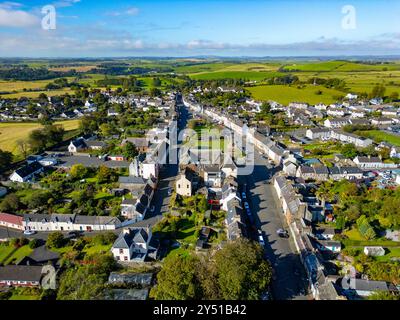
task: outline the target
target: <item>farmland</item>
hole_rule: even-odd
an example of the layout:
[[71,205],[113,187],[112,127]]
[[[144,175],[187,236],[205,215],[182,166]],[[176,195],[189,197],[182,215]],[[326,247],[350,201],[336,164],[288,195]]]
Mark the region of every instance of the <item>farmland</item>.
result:
[[[0,149],[12,152],[16,155],[18,155],[17,145],[17,141],[25,139],[28,137],[30,132],[34,130],[42,127],[41,124],[32,122],[32,123],[20,123],[0,123]],[[66,132],[76,130],[79,126],[79,120],[71,120],[58,122],[54,123],[62,125]]]
[[[343,92],[331,89],[326,88],[321,86],[307,86],[303,88],[298,88],[294,86],[276,85],[272,85],[268,86],[267,85],[263,86],[259,86],[247,88],[252,94],[255,99],[262,100],[273,100],[286,105],[293,101],[300,102],[305,102],[313,104],[322,103],[330,104],[336,101],[335,97],[343,95]],[[319,89],[322,93],[320,94],[315,94]]]

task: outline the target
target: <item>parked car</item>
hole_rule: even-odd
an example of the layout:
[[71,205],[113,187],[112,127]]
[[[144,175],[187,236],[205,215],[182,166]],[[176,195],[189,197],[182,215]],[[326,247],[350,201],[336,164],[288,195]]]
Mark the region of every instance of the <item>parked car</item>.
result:
[[248,202],[244,202],[244,205],[245,209],[249,209],[250,208]]
[[150,211],[152,214],[155,210],[155,206],[154,205],[150,208]]
[[289,234],[287,230],[282,229],[278,229],[277,232],[278,235],[283,238],[289,238]]
[[248,215],[252,215],[252,213],[249,207],[248,209],[247,207],[246,212]]
[[262,235],[261,234],[258,238],[259,243],[261,246],[265,246],[265,243]]
[[247,192],[243,192],[242,194],[242,198],[245,199],[247,198],[246,193]]
[[22,233],[24,233],[24,235],[32,235],[36,234],[36,231],[32,230],[26,230]]

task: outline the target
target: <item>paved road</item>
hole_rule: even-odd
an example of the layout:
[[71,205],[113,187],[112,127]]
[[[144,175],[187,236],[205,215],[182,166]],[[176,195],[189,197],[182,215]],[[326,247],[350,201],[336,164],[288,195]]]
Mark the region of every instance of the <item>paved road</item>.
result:
[[259,153],[255,150],[255,166],[253,174],[247,176],[247,186],[252,212],[257,213],[257,225],[262,231],[264,236],[266,257],[272,264],[274,271],[274,280],[272,286],[274,298],[278,300],[299,299],[307,299],[301,292],[307,285],[304,269],[296,252],[291,239],[280,238],[275,231],[281,228],[288,229],[283,216],[281,206],[272,184],[267,183],[274,171],[281,170],[278,168],[274,168],[263,159]]
[[[154,213],[146,216],[146,219],[137,224],[148,224],[153,225],[162,219],[163,214],[169,211],[169,205],[171,197],[168,193],[168,189],[174,189],[175,185],[175,181],[178,174],[179,169],[178,164],[167,164],[164,168],[160,174],[160,179],[157,190],[154,195],[152,203],[155,207]],[[193,116],[185,107],[180,107],[179,110],[180,115],[178,122],[178,131],[186,128],[188,120]],[[178,144],[176,148],[179,156],[179,149],[181,141],[178,141]]]

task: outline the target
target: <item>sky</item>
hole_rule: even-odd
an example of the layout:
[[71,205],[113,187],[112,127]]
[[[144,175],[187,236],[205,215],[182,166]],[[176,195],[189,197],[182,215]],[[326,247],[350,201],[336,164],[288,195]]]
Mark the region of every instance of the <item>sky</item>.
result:
[[[241,0],[135,0],[54,0],[0,1],[0,57],[116,57],[151,56],[159,57],[218,56],[303,56],[400,55],[400,1],[396,0]],[[54,9],[55,15],[49,18],[47,8]]]

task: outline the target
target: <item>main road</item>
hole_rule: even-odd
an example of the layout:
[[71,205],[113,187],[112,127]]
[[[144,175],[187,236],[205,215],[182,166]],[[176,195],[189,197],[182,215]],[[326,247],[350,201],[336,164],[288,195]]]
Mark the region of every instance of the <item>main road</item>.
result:
[[306,293],[307,283],[305,272],[291,239],[287,239],[279,237],[276,231],[281,228],[288,229],[282,211],[282,207],[271,182],[271,177],[282,168],[271,166],[265,158],[255,149],[254,155],[254,170],[252,174],[246,176],[249,202],[252,211],[256,218],[257,227],[262,231],[265,242],[265,251],[266,257],[272,265],[274,272],[272,287],[272,291],[273,295],[276,300],[303,299],[307,299]]

